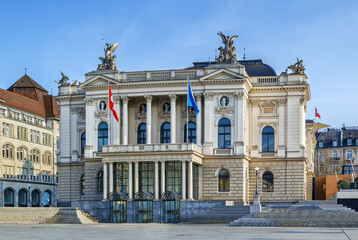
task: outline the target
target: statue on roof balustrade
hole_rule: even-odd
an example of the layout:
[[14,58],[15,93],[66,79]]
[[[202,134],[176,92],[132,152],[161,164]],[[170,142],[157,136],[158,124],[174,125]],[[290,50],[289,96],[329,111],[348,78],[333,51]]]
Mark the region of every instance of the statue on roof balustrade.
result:
[[224,49],[221,45],[221,47],[217,49],[220,50],[219,57],[216,59],[217,63],[223,63],[232,64],[236,64],[237,62],[237,58],[236,51],[234,45],[234,41],[238,36],[239,35],[235,35],[230,38],[230,36],[225,36],[221,31],[217,33],[220,37],[221,36],[223,44],[224,44]]
[[117,55],[112,55],[119,44],[118,42],[114,44],[112,44],[106,43],[107,48],[103,50],[105,51],[105,57],[99,57],[99,58],[102,62],[102,64],[99,64],[97,70],[117,70],[116,63],[115,64],[116,56]]

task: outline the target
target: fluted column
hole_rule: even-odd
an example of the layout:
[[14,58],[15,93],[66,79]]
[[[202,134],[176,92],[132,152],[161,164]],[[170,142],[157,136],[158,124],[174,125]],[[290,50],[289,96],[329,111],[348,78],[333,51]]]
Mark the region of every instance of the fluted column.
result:
[[109,163],[109,192],[113,192],[113,163],[111,163],[113,162]]
[[103,200],[107,200],[107,163],[103,163]]
[[182,161],[182,200],[185,200],[186,198],[186,162],[184,161]]
[[170,100],[171,100],[170,111],[170,116],[171,120],[170,125],[171,143],[176,143],[176,101],[177,97],[176,94],[169,94]]
[[139,163],[137,162],[135,162],[135,183],[134,181],[135,185],[135,192],[138,192],[139,190]]
[[155,200],[158,200],[159,198],[159,164],[156,160],[155,165]]
[[132,169],[133,164],[134,163],[130,162],[128,164],[128,188],[129,196],[129,200],[132,200],[133,198],[133,173],[132,175],[133,171],[133,167]]
[[234,106],[234,144],[235,154],[239,154],[240,155],[244,154],[244,102],[243,98],[244,96],[244,92],[240,91],[241,92],[236,92],[234,93],[235,99]]
[[188,200],[193,200],[193,162],[191,161],[189,162],[188,163]]
[[[120,145],[120,122],[117,122],[113,116],[111,114],[112,119],[111,120],[111,133],[112,137],[110,143],[113,145]],[[114,108],[117,113],[119,116],[120,118],[120,97],[115,97],[114,100]]]
[[152,143],[151,138],[151,131],[152,121],[151,114],[152,110],[151,107],[152,99],[152,95],[145,95],[146,103],[146,136],[147,144],[151,144]]
[[161,163],[161,193],[165,192],[165,163],[163,160]]
[[123,135],[122,139],[123,141],[123,145],[128,145],[128,104],[129,98],[127,96],[123,96],[122,98],[123,106]]
[[195,95],[194,93],[199,110],[199,112],[196,117],[196,144],[201,146],[202,144],[202,111],[203,113],[202,104],[202,94],[200,93],[196,93]]

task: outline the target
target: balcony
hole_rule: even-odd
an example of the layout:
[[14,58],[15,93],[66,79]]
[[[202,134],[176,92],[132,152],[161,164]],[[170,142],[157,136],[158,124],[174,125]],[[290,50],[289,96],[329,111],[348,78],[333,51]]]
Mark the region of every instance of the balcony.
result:
[[330,160],[333,161],[340,161],[340,157],[331,157]]
[[114,152],[123,153],[144,152],[168,152],[189,151],[196,152],[203,155],[203,151],[202,147],[192,143],[184,143],[182,144],[144,144],[122,145],[117,145],[103,146],[103,153],[110,153]]

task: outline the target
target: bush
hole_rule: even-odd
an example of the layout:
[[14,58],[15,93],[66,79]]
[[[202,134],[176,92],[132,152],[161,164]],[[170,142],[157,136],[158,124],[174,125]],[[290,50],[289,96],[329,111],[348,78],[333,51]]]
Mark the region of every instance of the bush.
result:
[[340,189],[349,189],[350,187],[350,185],[347,181],[343,180],[339,180],[337,184],[337,188]]

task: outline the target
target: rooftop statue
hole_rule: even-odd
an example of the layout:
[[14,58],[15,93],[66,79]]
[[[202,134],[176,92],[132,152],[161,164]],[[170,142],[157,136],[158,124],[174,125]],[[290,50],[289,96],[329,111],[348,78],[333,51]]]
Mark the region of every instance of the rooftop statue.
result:
[[59,86],[67,86],[69,85],[68,80],[70,79],[66,76],[65,75],[62,71],[60,71],[62,76],[62,79],[59,81],[54,81],[57,82],[59,84],[61,85]]
[[292,74],[305,74],[305,68],[303,64],[303,60],[301,60],[298,58],[297,57],[297,62],[294,64],[289,66],[288,69],[292,70]]
[[117,55],[112,55],[119,44],[120,43],[110,44],[106,43],[107,48],[103,50],[105,51],[105,57],[99,57],[99,58],[102,62],[102,64],[99,64],[97,70],[117,70],[116,63],[115,64],[116,56]]
[[217,33],[221,37],[225,48],[221,47],[217,49],[220,50],[219,57],[216,59],[217,63],[221,63],[236,64],[237,62],[237,58],[236,51],[234,45],[234,41],[238,36],[239,35],[235,35],[230,38],[229,34],[228,36],[223,35],[221,31]]

